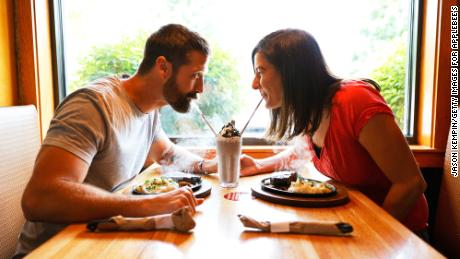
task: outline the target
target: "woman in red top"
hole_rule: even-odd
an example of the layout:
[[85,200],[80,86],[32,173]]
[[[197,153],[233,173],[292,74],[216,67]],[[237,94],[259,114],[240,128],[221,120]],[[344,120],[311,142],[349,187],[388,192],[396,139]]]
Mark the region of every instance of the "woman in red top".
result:
[[[253,88],[259,91],[265,101],[265,106],[271,110],[271,123],[267,133],[269,138],[276,140],[298,137],[305,138],[307,145],[307,151],[311,152],[314,164],[319,171],[329,177],[357,188],[416,233],[426,232],[428,209],[426,200],[423,193],[427,187],[406,140],[395,121],[393,113],[379,93],[379,86],[371,80],[342,80],[332,75],[328,70],[318,45],[314,38],[304,31],[289,29],[274,32],[263,38],[254,49],[252,55],[255,74]],[[296,151],[292,148],[269,158],[257,159],[243,155],[241,175],[245,176],[278,170],[297,158]]]

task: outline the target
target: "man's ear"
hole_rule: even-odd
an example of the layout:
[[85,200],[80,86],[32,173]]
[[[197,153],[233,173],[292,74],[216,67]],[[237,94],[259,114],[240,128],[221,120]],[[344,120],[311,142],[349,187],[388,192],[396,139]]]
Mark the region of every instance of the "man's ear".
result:
[[172,68],[171,65],[164,56],[158,56],[156,60],[156,65],[158,68],[163,78],[165,79],[169,77],[171,73]]

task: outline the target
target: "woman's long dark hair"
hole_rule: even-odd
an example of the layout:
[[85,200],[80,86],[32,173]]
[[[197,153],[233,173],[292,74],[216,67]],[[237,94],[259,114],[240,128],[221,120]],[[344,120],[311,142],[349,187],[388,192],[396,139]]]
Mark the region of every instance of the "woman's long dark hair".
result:
[[253,65],[256,53],[261,53],[280,72],[283,89],[283,97],[281,107],[271,110],[271,123],[266,136],[272,140],[289,139],[302,134],[307,134],[311,135],[319,128],[323,114],[323,110],[331,106],[332,97],[339,87],[340,79],[332,75],[329,71],[319,47],[314,37],[305,31],[294,29],[284,29],[272,33],[266,36],[257,44],[252,53],[252,57]]

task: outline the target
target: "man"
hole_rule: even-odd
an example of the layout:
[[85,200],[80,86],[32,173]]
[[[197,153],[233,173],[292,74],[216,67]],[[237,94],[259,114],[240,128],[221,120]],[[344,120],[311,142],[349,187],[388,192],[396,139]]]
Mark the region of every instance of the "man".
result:
[[70,223],[81,222],[119,215],[137,217],[169,213],[188,205],[194,213],[195,207],[204,201],[195,198],[190,188],[183,188],[160,195],[132,196],[115,194],[111,192],[114,188],[138,174],[145,165],[156,161],[160,163],[177,160],[184,161],[182,169],[201,173],[217,171],[214,163],[207,163],[200,157],[172,144],[161,129],[159,118],[159,108],[170,104],[177,112],[188,112],[191,100],[203,91],[203,78],[209,52],[207,42],[197,34],[180,25],[171,24],[165,26],[150,36],[145,45],[144,56],[136,74],[126,80],[115,77],[103,78],[71,94],[59,105],[36,160],[33,174],[23,194],[22,205],[27,221],[20,236],[17,255],[26,254]]

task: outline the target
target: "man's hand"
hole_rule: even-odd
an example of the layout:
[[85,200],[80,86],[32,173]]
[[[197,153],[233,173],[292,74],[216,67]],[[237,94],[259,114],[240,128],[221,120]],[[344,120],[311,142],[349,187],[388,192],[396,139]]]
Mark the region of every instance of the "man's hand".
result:
[[201,167],[203,168],[200,168],[201,172],[203,172],[205,174],[217,173],[217,158],[210,160],[203,160],[202,166]]
[[193,192],[191,188],[187,186],[188,187],[183,187],[176,190],[161,194],[157,195],[153,195],[151,200],[149,200],[144,203],[144,207],[145,211],[148,211],[150,215],[162,214],[171,213],[179,209],[184,207],[188,207],[193,215],[196,211],[196,206],[202,204],[204,200],[203,198],[194,198]]

